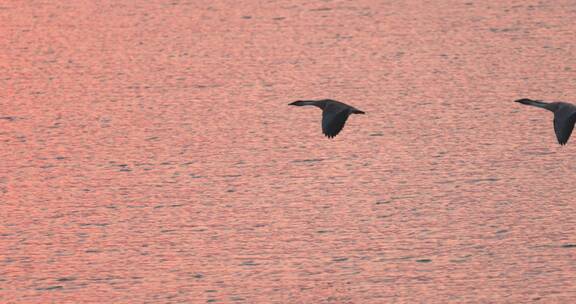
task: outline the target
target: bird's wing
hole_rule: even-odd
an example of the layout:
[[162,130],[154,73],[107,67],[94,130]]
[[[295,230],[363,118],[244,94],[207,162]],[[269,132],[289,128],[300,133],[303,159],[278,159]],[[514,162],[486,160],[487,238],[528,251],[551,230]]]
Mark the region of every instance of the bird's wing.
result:
[[328,109],[323,110],[322,127],[323,132],[327,137],[331,138],[337,135],[341,131],[344,126],[346,121],[350,114],[349,109],[342,109],[339,111],[331,111]]
[[554,116],[554,128],[559,144],[565,145],[569,139],[574,127],[576,120],[576,107],[568,107],[565,109],[560,110],[562,111],[557,111]]

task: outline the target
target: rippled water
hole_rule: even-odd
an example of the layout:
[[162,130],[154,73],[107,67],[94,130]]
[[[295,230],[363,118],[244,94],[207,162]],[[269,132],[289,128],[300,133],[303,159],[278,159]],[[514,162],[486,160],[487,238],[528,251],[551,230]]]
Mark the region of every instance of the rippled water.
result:
[[[511,102],[520,97],[576,102],[576,3],[570,1],[270,1],[171,1],[89,2],[51,1],[7,2],[0,6],[0,207],[0,302],[7,303],[212,303],[568,303],[576,299],[575,141],[562,148],[556,142],[550,113]],[[368,113],[351,117],[343,131],[332,141],[321,136],[319,109],[288,107],[294,99],[337,98]]]

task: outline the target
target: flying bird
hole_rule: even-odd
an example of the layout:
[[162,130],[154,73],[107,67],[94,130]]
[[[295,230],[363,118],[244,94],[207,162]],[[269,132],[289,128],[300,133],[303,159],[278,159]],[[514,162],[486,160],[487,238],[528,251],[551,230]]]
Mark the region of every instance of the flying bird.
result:
[[353,107],[338,101],[329,99],[324,99],[320,100],[299,100],[291,103],[288,105],[300,106],[313,105],[322,109],[322,128],[323,134],[329,138],[335,137],[343,128],[350,114],[364,114],[366,113]]
[[538,100],[534,100],[523,98],[514,101],[523,104],[543,108],[552,111],[554,114],[554,128],[557,139],[560,145],[565,145],[567,142],[573,130],[576,120],[576,106],[572,104],[563,102],[546,102]]

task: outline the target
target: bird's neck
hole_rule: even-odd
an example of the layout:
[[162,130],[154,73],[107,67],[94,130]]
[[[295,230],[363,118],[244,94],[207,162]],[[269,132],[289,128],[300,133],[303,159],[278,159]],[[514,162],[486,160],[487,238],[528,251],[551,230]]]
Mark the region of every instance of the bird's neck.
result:
[[531,105],[537,107],[543,108],[549,110],[553,112],[557,109],[557,104],[555,103],[549,103],[538,100],[530,100],[525,104]]
[[317,105],[316,102],[317,101],[301,101],[300,100],[299,105],[303,106],[308,105]]
[[303,106],[308,105],[310,105],[318,107],[321,109],[324,109],[326,104],[326,102],[321,100],[310,100],[308,101],[303,101],[299,102],[299,105]]

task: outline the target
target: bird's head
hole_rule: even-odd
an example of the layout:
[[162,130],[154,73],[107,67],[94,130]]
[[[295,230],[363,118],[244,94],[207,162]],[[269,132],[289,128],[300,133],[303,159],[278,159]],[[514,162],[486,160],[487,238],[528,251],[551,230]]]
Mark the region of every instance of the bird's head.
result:
[[289,104],[290,105],[298,106],[302,106],[307,105],[306,101],[300,100],[296,101],[295,101]]
[[533,102],[533,100],[526,98],[521,98],[523,99],[518,99],[514,101],[522,104],[531,104],[529,103]]
[[324,109],[326,102],[322,100],[299,100],[289,104],[289,105],[300,106],[305,106],[309,105],[318,107],[322,109]]

